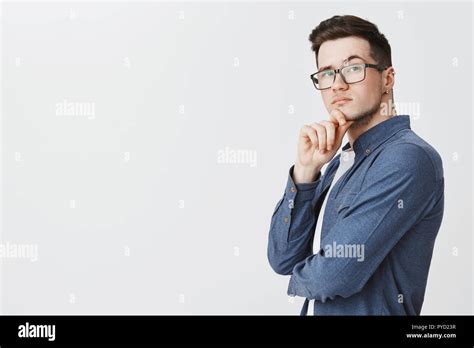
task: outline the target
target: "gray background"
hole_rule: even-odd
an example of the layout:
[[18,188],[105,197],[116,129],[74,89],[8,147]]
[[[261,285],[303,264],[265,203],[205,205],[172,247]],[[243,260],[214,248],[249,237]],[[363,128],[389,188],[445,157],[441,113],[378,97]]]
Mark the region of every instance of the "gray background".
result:
[[[435,247],[422,314],[468,314],[473,312],[472,221],[472,3],[254,2],[64,2],[2,2],[1,11],[2,182],[1,243],[35,244],[38,248],[38,260],[1,258],[1,313],[10,314],[299,314],[303,298],[289,299],[286,293],[289,277],[273,274],[266,257],[269,223],[274,206],[283,193],[289,168],[295,159],[297,134],[301,125],[327,118],[325,109],[308,76],[317,69],[307,36],[320,21],[336,14],[354,14],[375,22],[391,43],[396,74],[395,101],[400,105],[398,112],[412,115],[412,129],[435,147],[443,158],[446,184],[445,214]],[[94,113],[86,116],[76,107],[71,115],[58,115],[57,104],[64,101],[93,105]],[[221,161],[218,154],[226,148],[253,156],[240,163]]]

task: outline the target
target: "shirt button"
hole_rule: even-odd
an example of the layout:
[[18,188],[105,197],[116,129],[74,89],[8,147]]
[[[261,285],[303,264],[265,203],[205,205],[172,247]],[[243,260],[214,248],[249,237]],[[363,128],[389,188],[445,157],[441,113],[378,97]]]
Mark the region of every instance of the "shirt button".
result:
[[285,217],[284,220],[285,223],[288,223],[288,217]]
[[367,154],[365,155],[369,155],[371,151],[370,149],[366,149],[365,153]]
[[295,192],[296,191],[295,187],[291,187],[290,190],[291,192]]

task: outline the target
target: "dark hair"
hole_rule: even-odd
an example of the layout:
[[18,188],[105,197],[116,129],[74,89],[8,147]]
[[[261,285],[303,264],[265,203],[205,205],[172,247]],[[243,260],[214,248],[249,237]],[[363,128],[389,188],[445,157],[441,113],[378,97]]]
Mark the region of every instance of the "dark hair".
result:
[[374,24],[368,21],[353,15],[347,15],[341,16],[337,15],[323,21],[313,30],[309,36],[309,40],[312,44],[311,49],[315,52],[317,61],[319,49],[323,42],[351,36],[359,37],[368,41],[370,45],[370,54],[375,61],[384,68],[392,65],[391,56],[391,48],[389,43],[385,36],[379,32],[378,27]]

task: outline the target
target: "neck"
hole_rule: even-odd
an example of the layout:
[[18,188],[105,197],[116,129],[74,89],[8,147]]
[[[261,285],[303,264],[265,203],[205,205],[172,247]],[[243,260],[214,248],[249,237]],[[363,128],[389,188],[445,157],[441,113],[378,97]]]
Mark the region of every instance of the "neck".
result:
[[373,115],[366,120],[364,119],[353,123],[348,130],[347,133],[351,148],[353,148],[353,144],[357,138],[371,128],[384,121],[396,115],[396,111],[392,100],[389,95],[384,95],[381,102],[380,107]]

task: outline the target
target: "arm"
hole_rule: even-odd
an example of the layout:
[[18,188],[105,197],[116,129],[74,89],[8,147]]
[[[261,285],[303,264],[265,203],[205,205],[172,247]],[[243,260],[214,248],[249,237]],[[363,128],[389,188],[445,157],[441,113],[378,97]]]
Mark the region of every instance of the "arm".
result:
[[286,188],[283,196],[276,205],[271,221],[268,244],[267,257],[272,268],[276,273],[284,275],[290,274],[295,264],[312,254],[312,246],[310,242],[315,228],[316,218],[313,211],[314,209],[313,203],[317,198],[315,196],[318,186],[322,181],[321,173],[317,174],[315,182],[300,184],[296,184],[293,180],[293,174],[294,166],[291,166],[289,173]]
[[[271,266],[275,272],[284,275],[290,274],[295,264],[312,254],[312,240],[316,222],[316,218],[319,214],[320,206],[315,206],[322,193],[320,187],[323,181],[320,172],[323,166],[332,160],[336,164],[338,156],[334,157],[342,143],[343,136],[354,121],[346,121],[345,116],[340,110],[334,109],[331,113],[329,120],[302,126],[298,138],[297,159],[289,174],[286,189],[283,197],[278,203],[273,214],[270,228],[267,257]],[[327,168],[326,173],[330,172],[331,163]]]
[[419,221],[434,204],[439,194],[438,185],[441,180],[437,180],[435,171],[430,159],[421,148],[411,144],[400,144],[381,153],[367,173],[362,190],[355,196],[351,205],[337,220],[322,242],[322,246],[333,241],[340,245],[358,244],[364,246],[364,259],[361,263],[356,257],[325,257],[323,252],[308,256],[293,267],[287,294],[301,296],[324,302],[337,296],[348,297],[360,291],[383,260],[407,231]]

